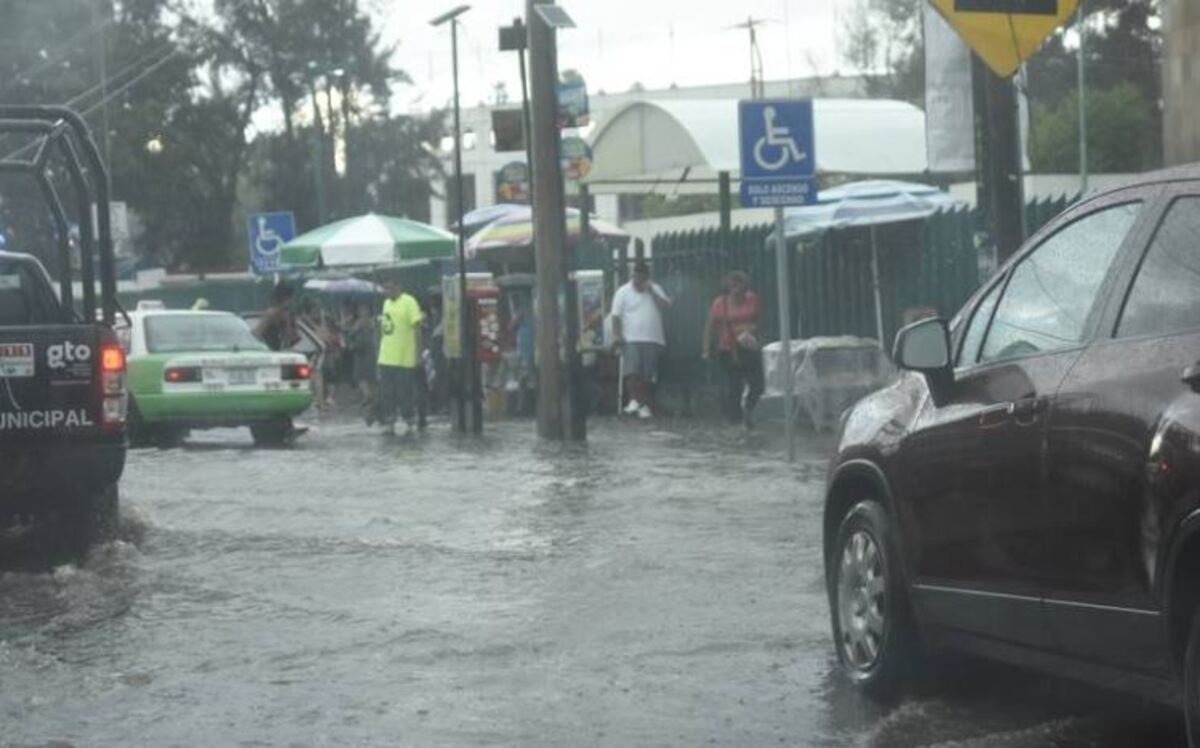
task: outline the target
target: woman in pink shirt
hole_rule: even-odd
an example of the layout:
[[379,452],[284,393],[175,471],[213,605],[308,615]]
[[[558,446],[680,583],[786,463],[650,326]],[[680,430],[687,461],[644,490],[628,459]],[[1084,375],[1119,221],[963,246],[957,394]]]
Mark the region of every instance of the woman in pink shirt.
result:
[[724,413],[732,423],[740,421],[748,428],[752,428],[752,413],[764,390],[764,377],[759,338],[760,300],[749,288],[749,278],[745,272],[735,271],[728,274],[724,280],[724,293],[713,299],[705,327],[701,355],[706,359],[710,358],[713,339],[716,331],[718,359],[725,373]]

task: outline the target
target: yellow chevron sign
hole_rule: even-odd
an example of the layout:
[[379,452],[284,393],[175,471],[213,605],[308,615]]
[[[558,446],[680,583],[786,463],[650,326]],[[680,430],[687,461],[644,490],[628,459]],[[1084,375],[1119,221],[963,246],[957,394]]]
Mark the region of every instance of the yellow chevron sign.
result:
[[999,77],[1006,78],[1012,76],[1027,59],[1032,56],[1048,37],[1074,15],[1078,7],[1079,0],[929,0],[932,4],[976,53]]

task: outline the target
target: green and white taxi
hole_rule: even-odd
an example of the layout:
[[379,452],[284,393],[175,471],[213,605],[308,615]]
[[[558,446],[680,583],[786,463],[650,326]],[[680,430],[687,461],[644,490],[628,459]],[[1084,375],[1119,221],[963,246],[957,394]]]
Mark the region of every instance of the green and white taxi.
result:
[[285,443],[296,433],[291,420],[312,405],[311,369],[303,354],[271,351],[253,333],[245,321],[231,313],[211,311],[181,311],[141,307],[118,321],[116,331],[128,355],[129,427],[134,444],[170,444],[179,442],[190,429],[249,426],[256,443],[266,445]]

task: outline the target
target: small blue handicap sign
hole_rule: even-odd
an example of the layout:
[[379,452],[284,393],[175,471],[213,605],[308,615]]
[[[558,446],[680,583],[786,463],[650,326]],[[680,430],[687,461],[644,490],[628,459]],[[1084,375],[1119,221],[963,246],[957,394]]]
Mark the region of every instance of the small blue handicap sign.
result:
[[739,129],[741,164],[741,200],[744,207],[776,207],[810,204],[816,201],[816,190],[813,181],[815,166],[813,108],[811,100],[758,100],[739,102]]
[[258,275],[272,274],[280,271],[280,248],[295,236],[294,218],[292,212],[276,212],[248,215],[247,224],[251,272]]

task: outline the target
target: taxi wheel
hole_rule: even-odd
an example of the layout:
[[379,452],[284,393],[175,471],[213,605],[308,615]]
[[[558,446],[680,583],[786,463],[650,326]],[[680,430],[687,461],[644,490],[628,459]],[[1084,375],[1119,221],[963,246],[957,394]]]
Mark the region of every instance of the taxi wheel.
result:
[[291,418],[284,416],[253,424],[249,427],[255,444],[261,446],[280,446],[287,443],[290,439],[294,429]]

